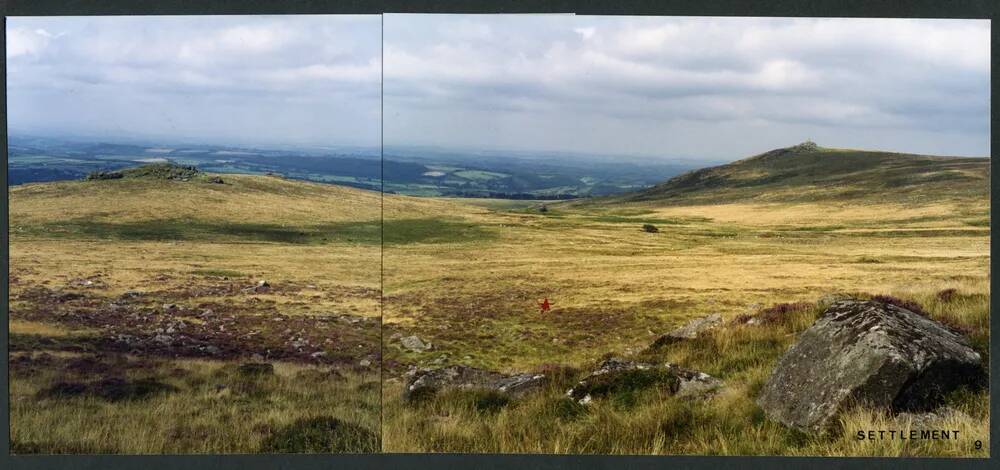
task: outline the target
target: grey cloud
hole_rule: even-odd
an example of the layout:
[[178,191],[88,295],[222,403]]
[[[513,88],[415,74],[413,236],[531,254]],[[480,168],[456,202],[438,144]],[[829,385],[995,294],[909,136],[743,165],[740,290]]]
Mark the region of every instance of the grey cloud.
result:
[[99,135],[203,139],[220,143],[321,144],[378,145],[380,140],[381,32],[379,16],[211,16],[203,17],[66,17],[9,19],[7,40],[9,124],[12,129]]
[[[761,141],[776,147],[814,136],[824,136],[828,146],[860,146],[917,152],[984,155],[989,153],[989,23],[984,21],[940,20],[573,17],[569,16],[387,15],[385,19],[385,143],[621,153],[622,148],[653,156],[671,156],[697,149],[700,157],[733,158],[750,152],[742,142]],[[665,134],[660,139],[649,139],[649,129]]]

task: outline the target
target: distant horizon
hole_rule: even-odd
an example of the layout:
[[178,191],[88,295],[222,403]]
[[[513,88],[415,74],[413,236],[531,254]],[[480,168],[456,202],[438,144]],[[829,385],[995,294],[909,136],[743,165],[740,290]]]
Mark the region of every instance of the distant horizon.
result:
[[[215,140],[198,141],[191,138],[184,138],[129,136],[95,136],[19,131],[8,131],[8,146],[11,137],[52,139],[81,143],[97,143],[139,145],[182,145],[272,151],[286,151],[300,149],[353,149],[370,151],[384,155],[386,150],[431,151],[450,154],[506,154],[534,157],[549,155],[588,157],[598,159],[613,159],[620,158],[632,162],[651,164],[661,163],[724,164],[779,149],[791,147],[812,140],[808,139],[781,146],[747,152],[727,158],[714,159],[696,156],[677,155],[673,156],[654,156],[618,153],[599,153],[564,150],[469,147],[458,146],[450,147],[435,145],[405,144],[396,144],[383,146],[328,143],[324,144],[275,143],[245,144]],[[937,154],[911,152],[893,149],[852,147],[826,144],[812,141],[821,148],[960,158],[991,158],[991,154],[981,155]]]

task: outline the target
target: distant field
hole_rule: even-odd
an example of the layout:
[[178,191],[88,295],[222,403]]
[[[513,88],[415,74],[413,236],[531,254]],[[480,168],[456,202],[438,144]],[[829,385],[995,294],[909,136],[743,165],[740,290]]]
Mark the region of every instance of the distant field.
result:
[[397,155],[392,152],[385,154],[378,148],[313,149],[309,148],[286,148],[272,149],[236,148],[214,145],[149,145],[68,141],[56,138],[13,135],[9,151],[8,184],[13,185],[35,182],[77,180],[94,171],[116,170],[141,163],[164,162],[195,166],[209,172],[264,175],[270,173],[301,180],[329,183],[409,195],[559,199],[570,197],[614,194],[648,187],[664,179],[691,168],[691,164],[673,163],[610,162],[594,156],[582,156],[588,163],[541,155],[516,158],[478,156],[472,161],[466,153],[458,155],[465,160],[461,165],[453,162],[455,155],[428,150]]

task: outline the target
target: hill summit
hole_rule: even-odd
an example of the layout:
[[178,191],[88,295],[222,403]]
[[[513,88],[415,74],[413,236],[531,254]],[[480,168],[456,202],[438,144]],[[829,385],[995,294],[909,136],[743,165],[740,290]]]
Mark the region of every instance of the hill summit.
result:
[[773,150],[728,164],[691,171],[644,190],[611,199],[623,202],[649,201],[665,204],[691,204],[737,202],[747,200],[778,202],[841,199],[852,200],[875,198],[881,201],[916,202],[937,198],[972,197],[989,197],[990,158],[949,157],[821,147],[810,140],[797,145]]

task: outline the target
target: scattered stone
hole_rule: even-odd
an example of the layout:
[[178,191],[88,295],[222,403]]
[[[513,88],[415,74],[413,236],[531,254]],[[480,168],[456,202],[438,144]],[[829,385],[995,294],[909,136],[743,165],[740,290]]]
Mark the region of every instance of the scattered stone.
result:
[[673,395],[680,398],[703,398],[712,395],[724,385],[722,381],[701,372],[687,369],[668,363],[661,365],[633,361],[616,358],[609,358],[601,363],[598,368],[585,377],[575,386],[567,391],[566,396],[581,404],[589,404],[593,399],[613,394],[637,390],[654,386],[663,386]]
[[423,340],[416,335],[412,335],[400,338],[400,344],[405,349],[414,352],[423,352],[432,349],[432,344]]
[[655,340],[651,346],[653,348],[662,347],[680,341],[698,338],[698,335],[715,327],[722,323],[722,318],[720,314],[716,313],[711,315],[691,321],[685,325],[662,336]]
[[947,392],[966,385],[981,386],[986,383],[980,355],[971,348],[963,337],[935,321],[895,305],[873,301],[847,300],[833,303],[823,314],[778,361],[757,402],[770,418],[793,428],[809,432],[818,432],[826,429],[838,412],[852,404],[903,411],[933,409]]
[[173,342],[173,338],[171,336],[163,334],[158,334],[154,336],[153,341],[159,343],[163,345],[169,345]]
[[535,390],[547,383],[547,377],[543,374],[520,373],[508,375],[498,372],[461,365],[453,365],[448,367],[433,369],[411,369],[404,394],[404,399],[413,400],[430,396],[445,388],[474,389],[490,390],[518,397],[530,391]]
[[673,396],[681,398],[692,397],[692,398],[705,397],[713,394],[720,390],[724,384],[722,381],[702,372],[694,371],[680,368],[671,364],[680,379],[679,386]]

